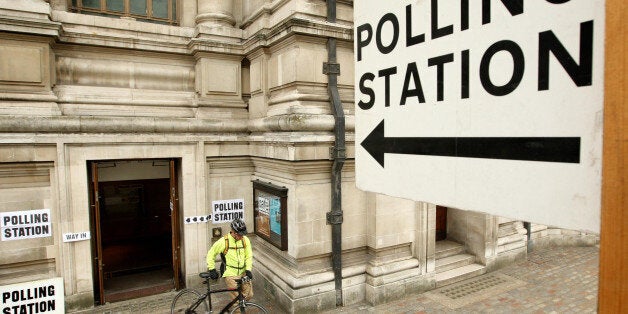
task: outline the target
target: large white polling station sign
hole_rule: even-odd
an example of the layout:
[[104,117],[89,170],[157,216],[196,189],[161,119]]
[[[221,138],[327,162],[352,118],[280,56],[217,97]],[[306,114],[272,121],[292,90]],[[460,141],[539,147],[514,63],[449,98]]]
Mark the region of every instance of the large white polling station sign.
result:
[[362,189],[404,198],[568,228],[600,232],[601,175],[605,2],[601,0],[465,0],[395,1],[361,0],[354,3],[356,76],[356,166],[357,186]]
[[9,314],[28,313],[65,313],[64,294],[63,277],[54,278],[0,286],[0,297],[2,302],[0,305],[0,312]]

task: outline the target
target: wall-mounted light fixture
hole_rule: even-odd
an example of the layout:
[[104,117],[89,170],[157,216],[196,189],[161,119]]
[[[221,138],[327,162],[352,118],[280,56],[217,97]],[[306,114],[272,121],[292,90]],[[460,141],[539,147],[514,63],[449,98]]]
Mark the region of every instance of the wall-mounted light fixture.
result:
[[222,229],[221,227],[217,227],[212,229],[212,237],[214,238],[218,238],[222,237]]

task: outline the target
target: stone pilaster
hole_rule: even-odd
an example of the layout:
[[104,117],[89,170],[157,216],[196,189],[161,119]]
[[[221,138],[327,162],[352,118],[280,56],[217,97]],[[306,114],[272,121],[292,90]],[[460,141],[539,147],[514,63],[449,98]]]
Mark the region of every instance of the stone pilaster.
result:
[[214,26],[222,26],[233,27],[236,22],[234,16],[234,0],[214,0],[210,1],[204,0],[198,0],[198,13],[196,17],[196,21],[197,25]]

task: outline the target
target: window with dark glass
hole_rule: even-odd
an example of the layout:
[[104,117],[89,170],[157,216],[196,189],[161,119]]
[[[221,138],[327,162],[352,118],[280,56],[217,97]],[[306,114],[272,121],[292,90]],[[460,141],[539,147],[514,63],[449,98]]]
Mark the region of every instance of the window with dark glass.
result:
[[106,16],[130,17],[142,21],[174,25],[178,24],[177,11],[177,0],[71,0],[71,10],[79,13]]
[[287,250],[288,241],[287,226],[287,188],[278,186],[270,183],[263,182],[259,180],[253,180],[253,186],[254,208],[254,230],[255,234],[282,250]]

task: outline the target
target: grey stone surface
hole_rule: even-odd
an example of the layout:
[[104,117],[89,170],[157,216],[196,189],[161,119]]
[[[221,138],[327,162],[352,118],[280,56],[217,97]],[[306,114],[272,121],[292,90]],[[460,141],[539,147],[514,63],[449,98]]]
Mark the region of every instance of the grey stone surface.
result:
[[[373,306],[366,303],[361,303],[335,309],[324,313],[361,313],[365,312],[380,313],[588,313],[595,313],[597,309],[598,275],[599,267],[599,249],[595,247],[556,247],[531,252],[526,259],[491,273],[480,276],[491,276],[505,279],[510,285],[502,286],[492,289],[487,289],[488,293],[479,292],[453,306],[444,298],[436,298],[432,296],[446,287],[422,293],[413,294],[398,300]],[[84,311],[70,313],[167,313],[175,291],[134,300],[109,304]],[[264,293],[262,287],[255,290],[254,301],[262,304],[272,313],[286,313],[271,296]],[[214,298],[215,310],[221,308],[225,301],[224,297]]]

